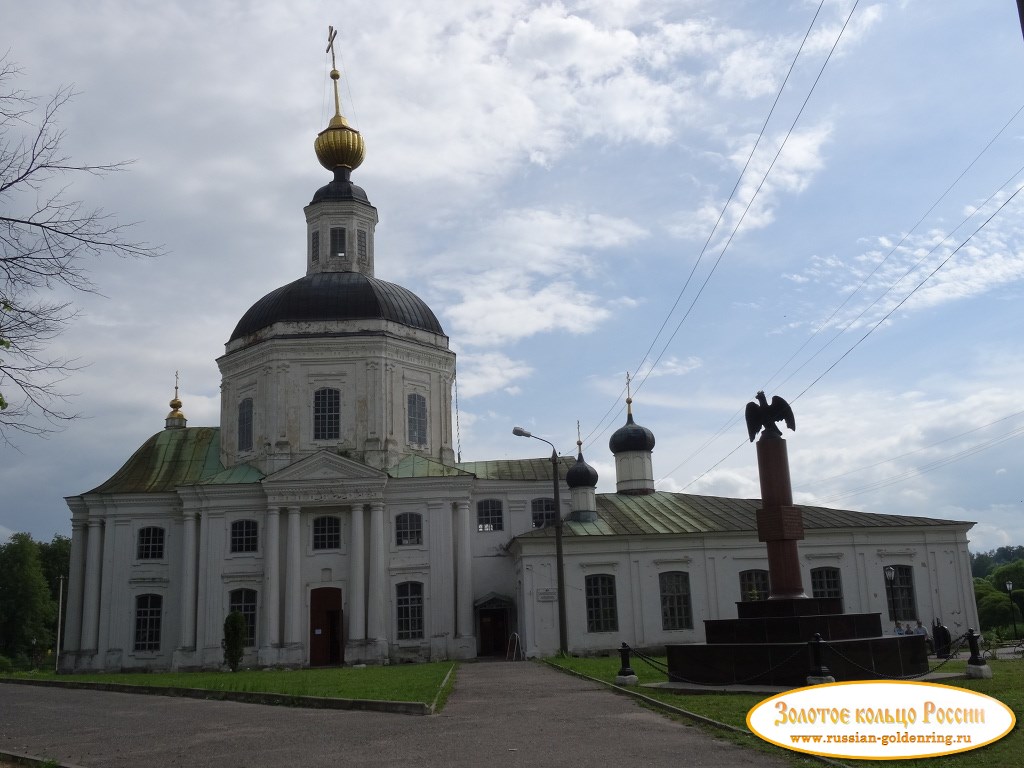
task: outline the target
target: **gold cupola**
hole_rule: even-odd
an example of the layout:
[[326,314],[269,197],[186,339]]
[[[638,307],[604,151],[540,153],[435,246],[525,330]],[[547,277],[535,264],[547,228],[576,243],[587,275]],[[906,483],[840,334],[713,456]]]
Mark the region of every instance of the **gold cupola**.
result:
[[179,386],[178,379],[178,372],[175,372],[175,379],[174,397],[169,404],[172,410],[165,419],[165,429],[185,428],[187,420],[184,414],[180,410],[183,404],[178,395]]
[[328,170],[344,169],[353,170],[361,164],[365,156],[365,143],[359,132],[350,126],[340,111],[338,84],[341,75],[336,66],[334,51],[334,40],[337,34],[333,27],[329,27],[329,34],[327,51],[331,53],[332,65],[330,76],[333,81],[335,112],[326,129],[319,133],[313,145],[319,162]]

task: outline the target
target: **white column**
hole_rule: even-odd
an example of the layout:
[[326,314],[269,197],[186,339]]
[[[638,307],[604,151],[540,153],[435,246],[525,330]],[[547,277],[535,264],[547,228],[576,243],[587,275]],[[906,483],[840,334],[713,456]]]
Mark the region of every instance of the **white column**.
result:
[[279,543],[280,531],[279,509],[275,506],[267,509],[264,564],[265,568],[265,584],[263,605],[264,625],[265,629],[263,646],[278,646],[280,642],[280,624],[279,617],[280,595],[280,547]]
[[[220,610],[222,596],[219,589],[217,595],[210,594],[209,581],[210,516],[208,512],[199,511],[198,571],[197,580],[196,645],[197,653],[203,653],[208,644],[209,618],[212,603],[218,620],[211,634],[209,642],[219,644],[222,637],[223,617]],[[206,659],[199,655],[196,662],[205,663]]]
[[286,576],[285,595],[285,644],[296,644],[301,642],[303,635],[301,624],[301,607],[304,601],[301,586],[300,508],[296,506],[288,508]]
[[85,569],[85,589],[80,649],[93,651],[97,649],[98,641],[99,607],[99,591],[102,561],[102,538],[103,532],[102,521],[98,519],[90,519],[88,523],[87,555]]
[[474,636],[473,611],[472,563],[470,505],[468,500],[457,501],[457,637],[470,637]]
[[348,639],[353,642],[363,641],[365,637],[365,603],[364,522],[363,504],[354,504],[351,510],[351,535],[349,545],[350,570],[348,607],[349,619]]
[[379,643],[386,643],[386,638],[384,614],[385,610],[385,584],[386,556],[384,516],[384,503],[375,501],[370,504],[371,513],[370,530],[370,559],[369,568],[367,632],[368,638]]
[[196,522],[195,513],[186,510],[183,521],[181,629],[179,648],[195,648],[196,608]]
[[83,585],[85,574],[85,554],[87,527],[84,521],[72,520],[72,539],[68,583],[67,610],[63,632],[63,649],[69,652],[79,650],[82,631]]

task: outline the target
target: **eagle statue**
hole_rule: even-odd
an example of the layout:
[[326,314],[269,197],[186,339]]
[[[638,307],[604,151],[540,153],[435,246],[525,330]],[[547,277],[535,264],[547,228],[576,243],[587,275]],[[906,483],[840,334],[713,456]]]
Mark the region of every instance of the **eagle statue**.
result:
[[746,407],[745,416],[749,436],[751,443],[763,427],[767,438],[781,438],[782,433],[774,422],[783,421],[790,430],[795,431],[795,419],[792,409],[786,400],[779,396],[773,396],[770,405],[763,391],[759,391],[756,395],[757,402],[749,402]]

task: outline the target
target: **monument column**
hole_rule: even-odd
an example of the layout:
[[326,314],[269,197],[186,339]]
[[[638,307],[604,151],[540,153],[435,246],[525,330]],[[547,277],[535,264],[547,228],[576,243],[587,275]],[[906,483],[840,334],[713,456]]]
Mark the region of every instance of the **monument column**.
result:
[[765,431],[756,444],[762,503],[756,514],[759,540],[766,543],[769,566],[769,575],[772,599],[800,598],[806,596],[802,583],[797,542],[805,537],[800,510],[793,506],[786,441]]
[[370,504],[371,511],[369,540],[370,552],[367,617],[367,636],[382,652],[386,650],[387,642],[385,628],[385,606],[386,556],[384,516],[384,502],[375,501]]
[[365,628],[366,616],[365,611],[364,512],[362,504],[353,504],[351,511],[351,532],[349,549],[350,573],[348,592],[348,640],[352,643],[362,643],[365,639]]
[[80,650],[96,652],[98,644],[99,607],[99,592],[102,561],[102,547],[103,521],[97,518],[88,520],[87,555],[85,569],[85,587]]
[[304,601],[301,586],[300,506],[288,507],[286,576],[285,595],[285,644],[292,645],[301,643],[303,635],[301,624],[301,608]]

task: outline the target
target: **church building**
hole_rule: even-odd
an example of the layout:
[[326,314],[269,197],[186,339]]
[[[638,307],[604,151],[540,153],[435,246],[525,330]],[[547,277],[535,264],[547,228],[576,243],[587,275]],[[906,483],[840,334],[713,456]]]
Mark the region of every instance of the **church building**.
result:
[[[374,277],[377,211],[351,176],[365,158],[364,138],[340,115],[335,68],[335,115],[315,140],[316,157],[333,177],[306,205],[305,275],[257,300],[232,329],[218,364],[221,375],[220,427],[189,427],[176,391],[164,428],[147,440],[110,479],[84,494],[68,497],[73,535],[62,671],[181,670],[221,667],[224,619],[235,610],[247,620],[245,665],[290,667],[552,654],[560,648],[558,564],[563,563],[566,646],[575,653],[704,641],[703,620],[734,617],[737,602],[768,597],[767,554],[755,531],[758,501],[655,491],[653,479],[654,434],[634,421],[633,412],[609,440],[616,467],[616,493],[596,494],[597,474],[582,457],[457,462],[453,450],[452,390],[457,361],[437,316],[414,292]],[[877,611],[891,621],[942,620],[956,635],[977,623],[968,554],[969,522],[802,507],[806,537],[800,544],[800,563],[809,594],[842,598],[846,611]],[[556,556],[558,520],[562,519],[562,555]]]

